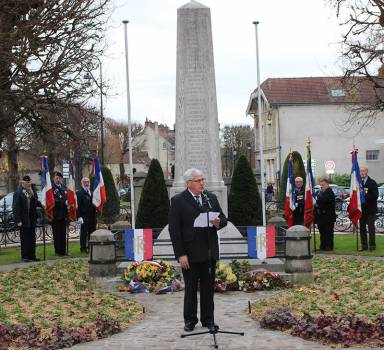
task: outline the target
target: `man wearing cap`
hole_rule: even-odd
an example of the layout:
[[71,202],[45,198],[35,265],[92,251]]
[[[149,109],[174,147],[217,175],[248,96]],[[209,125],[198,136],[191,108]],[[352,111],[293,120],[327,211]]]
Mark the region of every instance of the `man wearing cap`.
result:
[[53,174],[53,182],[52,187],[55,201],[55,205],[53,211],[52,229],[54,242],[55,254],[58,256],[62,256],[66,255],[66,230],[68,213],[67,200],[67,189],[63,182],[63,176],[61,172],[55,171]]
[[76,193],[78,209],[77,208],[77,213],[78,221],[81,225],[80,234],[80,248],[81,252],[88,252],[88,245],[90,234],[96,230],[96,209],[92,202],[92,195],[90,189],[90,182],[89,178],[85,177],[81,180],[82,186]]
[[36,207],[39,205],[38,198],[36,191],[33,189],[30,176],[26,175],[22,178],[21,185],[14,194],[13,199],[13,215],[15,222],[20,229],[21,257],[23,262],[40,261],[36,257],[36,236],[35,232],[37,217]]

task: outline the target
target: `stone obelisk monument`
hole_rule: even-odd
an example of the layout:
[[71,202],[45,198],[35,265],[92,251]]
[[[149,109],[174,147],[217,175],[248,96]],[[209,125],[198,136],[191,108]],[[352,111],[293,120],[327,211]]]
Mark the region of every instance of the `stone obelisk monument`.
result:
[[171,196],[186,189],[182,174],[189,168],[197,168],[203,171],[206,179],[206,188],[217,195],[223,210],[227,215],[227,189],[222,179],[222,174],[219,138],[219,131],[216,92],[211,21],[210,9],[193,0],[178,9],[177,22],[177,61],[176,94],[175,156],[175,178],[171,192]]

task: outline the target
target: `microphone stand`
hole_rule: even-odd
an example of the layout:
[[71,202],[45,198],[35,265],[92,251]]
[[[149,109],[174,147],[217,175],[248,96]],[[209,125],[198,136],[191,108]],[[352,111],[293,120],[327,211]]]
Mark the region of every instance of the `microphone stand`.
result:
[[[215,266],[215,262],[212,258],[211,253],[211,242],[209,220],[209,213],[212,208],[210,201],[210,199],[204,190],[201,195],[202,195],[202,201],[205,208],[207,219],[207,225],[206,232],[207,230],[208,248],[208,256],[210,288],[211,288],[212,298],[213,300],[214,292]],[[240,332],[226,331],[219,330],[219,326],[214,324],[214,312],[212,309],[211,323],[207,331],[204,331],[186,334],[181,334],[181,338],[199,335],[208,334],[212,334],[214,342],[214,348],[218,349],[217,339],[216,338],[216,334],[220,333],[225,334],[232,334],[237,335],[244,336],[244,332]]]

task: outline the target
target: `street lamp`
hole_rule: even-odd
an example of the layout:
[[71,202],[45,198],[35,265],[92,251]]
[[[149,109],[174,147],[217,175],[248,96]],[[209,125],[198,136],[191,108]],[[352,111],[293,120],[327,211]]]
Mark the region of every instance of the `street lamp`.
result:
[[100,89],[100,114],[101,120],[100,119],[100,124],[101,152],[101,164],[104,164],[104,127],[103,106],[103,84],[102,67],[102,63],[100,59],[96,56],[95,57],[99,63],[99,72],[100,82],[99,84],[95,78],[94,78],[92,74],[88,73],[85,74],[84,78],[88,80],[93,80],[98,88]]
[[247,143],[247,148],[249,152],[249,162],[252,169],[252,158],[251,154],[252,150],[251,143]]

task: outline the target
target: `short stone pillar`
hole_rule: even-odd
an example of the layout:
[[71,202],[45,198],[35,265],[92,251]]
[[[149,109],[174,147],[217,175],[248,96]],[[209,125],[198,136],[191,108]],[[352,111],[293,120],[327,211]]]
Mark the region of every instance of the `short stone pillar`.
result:
[[271,217],[268,221],[268,225],[276,227],[275,228],[275,234],[276,232],[275,238],[276,256],[279,257],[284,257],[285,249],[284,251],[285,243],[285,234],[287,227],[288,227],[285,219],[281,217],[277,216],[273,216],[275,217]]
[[304,226],[296,225],[291,227],[286,231],[285,244],[285,272],[293,274],[291,280],[294,283],[304,284],[312,282],[313,280],[312,258],[310,246],[310,231]]
[[106,277],[115,276],[117,271],[116,266],[116,249],[114,236],[110,230],[100,229],[93,232],[90,237],[89,246],[89,274],[90,278],[95,277]]
[[119,258],[121,259],[125,257],[125,230],[131,228],[131,224],[127,221],[118,221],[113,224],[112,224],[111,228],[114,234],[116,241],[116,246],[117,248],[116,253],[118,260]]

